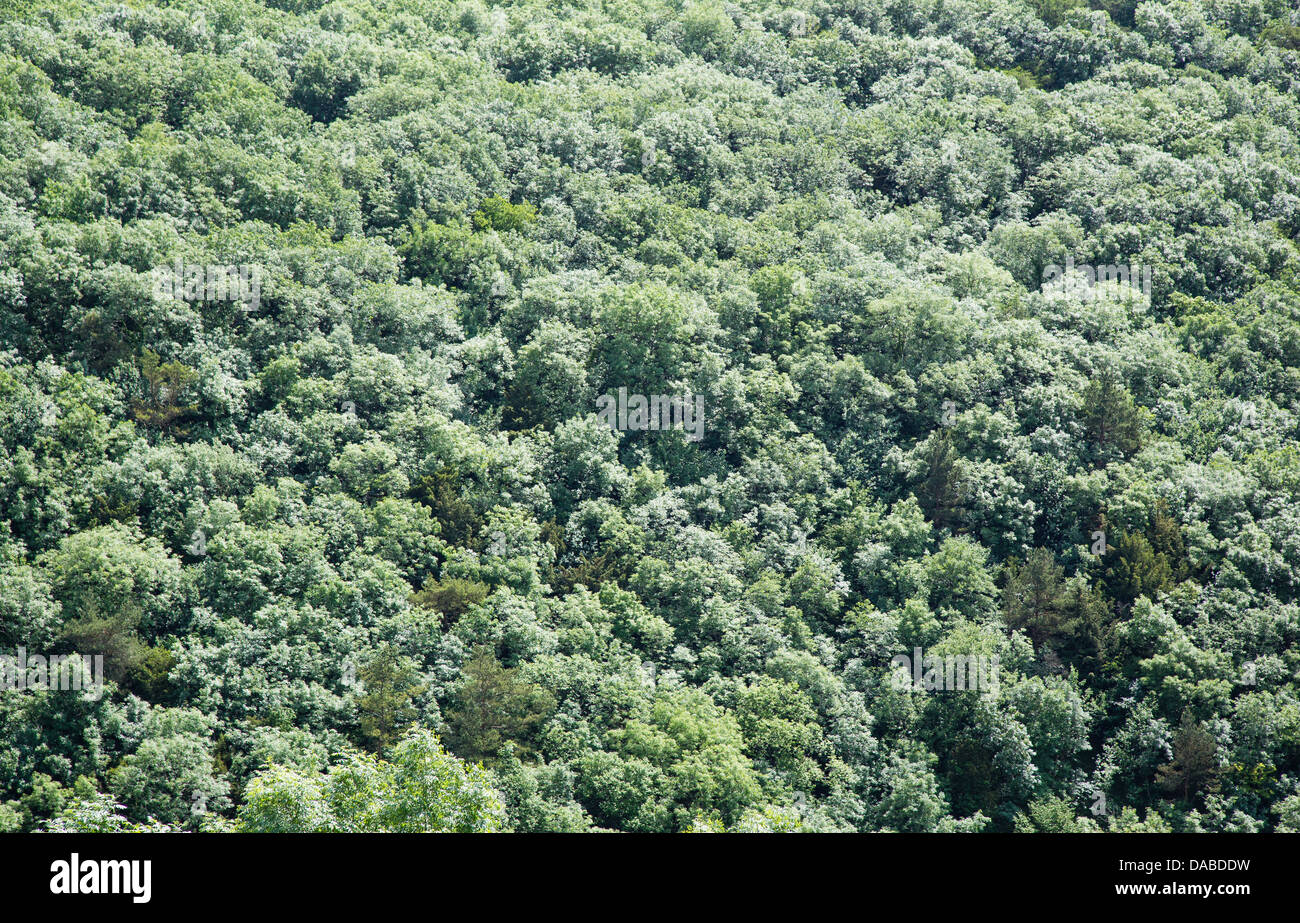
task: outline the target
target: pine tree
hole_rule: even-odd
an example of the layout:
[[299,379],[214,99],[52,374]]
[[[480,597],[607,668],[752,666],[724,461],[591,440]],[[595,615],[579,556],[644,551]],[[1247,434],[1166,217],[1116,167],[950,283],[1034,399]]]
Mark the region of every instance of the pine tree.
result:
[[1170,516],[1167,502],[1163,499],[1158,501],[1147,534],[1155,554],[1163,557],[1170,566],[1173,583],[1187,579],[1191,571],[1191,564],[1188,559],[1180,525],[1177,520]]
[[965,485],[960,465],[960,458],[946,432],[932,441],[925,458],[926,474],[917,489],[917,499],[936,529],[948,528],[964,514]]
[[479,647],[463,668],[463,679],[456,692],[455,703],[447,712],[450,729],[448,740],[453,752],[469,761],[492,762],[504,744],[513,742],[521,753],[529,753],[528,736],[555,708],[554,698],[541,688],[518,679],[515,670],[503,667],[487,647]]
[[385,644],[358,674],[362,690],[358,703],[361,731],[380,755],[394,743],[403,728],[413,720],[416,714],[412,700],[424,691],[425,687],[418,683],[415,669],[390,645]]
[[78,617],[66,622],[60,634],[63,641],[70,645],[73,651],[103,655],[105,676],[111,681],[120,682],[142,663],[149,649],[141,642],[138,631],[142,616],[140,605],[129,599],[106,614],[102,605],[89,593],[80,599],[77,607]]
[[1104,653],[1104,636],[1109,613],[1104,596],[1081,575],[1068,581],[1059,598],[1061,613],[1061,630],[1057,647],[1063,660],[1077,667],[1085,677],[1100,670]]
[[1054,672],[1064,663],[1075,665],[1084,673],[1092,673],[1099,667],[1105,600],[1080,577],[1066,581],[1063,569],[1049,549],[1033,549],[1022,565],[1010,563],[1003,595],[1003,617],[1009,629],[1024,631],[1045,663],[1055,667]]
[[435,474],[423,476],[420,481],[420,493],[424,503],[430,507],[440,526],[440,535],[448,544],[459,545],[471,544],[476,538],[481,524],[478,515],[471,504],[464,498],[460,475],[453,467],[439,469]]
[[412,595],[410,599],[412,604],[438,612],[446,623],[453,624],[471,607],[480,603],[490,594],[491,588],[486,584],[462,578],[448,577],[441,580],[429,580],[419,592]]
[[1183,712],[1179,730],[1174,736],[1172,761],[1159,767],[1157,774],[1157,783],[1168,792],[1177,794],[1186,802],[1194,794],[1203,791],[1213,791],[1217,786],[1216,778],[1219,772],[1219,765],[1217,757],[1217,743],[1214,737],[1205,727],[1194,720],[1188,711]]
[[1118,458],[1130,456],[1141,448],[1145,427],[1142,413],[1114,370],[1106,369],[1093,378],[1084,390],[1081,417],[1093,462],[1102,466]]
[[1120,533],[1116,538],[1113,550],[1108,550],[1103,581],[1108,595],[1124,610],[1143,595],[1154,600],[1156,594],[1172,586],[1172,570],[1165,556],[1155,551],[1149,541],[1141,534],[1130,534]]
[[1046,640],[1059,632],[1062,620],[1061,600],[1064,582],[1064,569],[1058,564],[1050,550],[1039,548],[1031,551],[1023,565],[1010,564],[1003,596],[1003,613],[1007,626],[1012,630],[1023,630],[1034,644],[1036,650],[1041,648]]

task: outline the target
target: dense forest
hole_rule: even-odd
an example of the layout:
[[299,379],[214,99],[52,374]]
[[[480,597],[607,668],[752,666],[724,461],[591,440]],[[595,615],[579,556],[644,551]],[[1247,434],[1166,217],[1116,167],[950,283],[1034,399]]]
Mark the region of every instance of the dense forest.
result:
[[1300,14],[1285,0],[522,0],[2,0],[0,16],[0,831],[1300,831]]

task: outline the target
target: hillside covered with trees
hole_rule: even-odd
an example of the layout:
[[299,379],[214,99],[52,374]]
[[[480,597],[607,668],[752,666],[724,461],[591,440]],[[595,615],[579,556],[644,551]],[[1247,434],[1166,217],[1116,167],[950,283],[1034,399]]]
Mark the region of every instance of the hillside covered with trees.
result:
[[[102,689],[0,672],[0,830],[1300,831],[1300,15],[1284,0],[521,0],[3,0],[0,4],[0,655],[102,657]],[[989,667],[975,688],[952,685],[964,659]]]

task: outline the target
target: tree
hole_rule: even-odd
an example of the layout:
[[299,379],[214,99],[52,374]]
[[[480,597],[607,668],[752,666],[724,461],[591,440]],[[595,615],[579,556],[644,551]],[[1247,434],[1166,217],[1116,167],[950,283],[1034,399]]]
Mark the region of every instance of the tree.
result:
[[1145,536],[1139,533],[1116,535],[1113,551],[1107,551],[1103,576],[1103,582],[1109,596],[1123,608],[1127,608],[1141,595],[1155,600],[1156,594],[1169,588],[1172,584],[1172,571],[1165,555],[1155,551]]
[[1091,379],[1083,392],[1081,418],[1093,461],[1102,466],[1113,460],[1133,455],[1141,446],[1145,432],[1145,417],[1116,373],[1107,367]]
[[481,521],[473,506],[463,495],[462,480],[458,472],[452,468],[443,468],[431,475],[424,475],[419,481],[419,491],[423,500],[431,509],[439,524],[441,537],[451,545],[465,545],[474,539],[481,525]]
[[1025,631],[1049,672],[1061,672],[1069,664],[1088,674],[1099,668],[1105,612],[1105,600],[1081,576],[1066,580],[1063,568],[1048,549],[1039,548],[1031,551],[1023,564],[1009,563],[1003,595],[1003,617],[1009,629]]
[[1049,550],[1040,548],[1032,550],[1022,565],[1009,564],[1006,584],[1003,594],[1003,617],[1010,630],[1024,630],[1038,650],[1062,631],[1063,624],[1062,599],[1064,588],[1064,568],[1057,564],[1054,556]]
[[935,529],[951,528],[965,513],[966,485],[961,459],[946,432],[930,440],[923,456],[924,473],[916,491],[917,499],[928,515]]
[[1087,833],[1100,832],[1097,823],[1091,819],[1077,816],[1074,808],[1065,797],[1036,799],[1028,805],[1027,812],[1016,813],[1015,827],[1016,833]]
[[346,832],[461,833],[498,831],[504,828],[505,809],[487,771],[466,764],[445,751],[430,731],[415,727],[396,745],[389,763],[368,754],[355,754],[331,767],[327,774],[310,774],[280,765],[268,767],[249,781],[234,829],[254,833],[317,832]]
[[[1086,796],[1106,792],[1108,829],[1290,829],[1300,825],[1300,679],[1295,675],[1300,573],[1300,196],[1295,4],[1279,0],[1116,0],[582,3],[390,0],[8,2],[0,14],[0,686],[17,685],[15,655],[103,654],[104,696],[57,688],[0,689],[0,828],[215,828],[248,810],[249,829],[480,829],[494,825],[490,782],[459,759],[487,761],[520,830],[937,830],[1089,828]],[[998,656],[998,688],[939,694],[891,683],[893,657]],[[1177,727],[1185,708],[1223,747],[1223,772],[1186,782],[1198,741]],[[638,430],[640,397],[692,411],[680,431]],[[626,388],[627,432],[598,411]],[[426,725],[446,734],[441,744],[402,742]],[[1110,539],[1089,556],[1077,542],[1096,528]]]
[[1187,578],[1191,572],[1191,565],[1188,559],[1180,523],[1170,515],[1167,501],[1161,499],[1156,504],[1147,533],[1154,553],[1167,562],[1171,570],[1171,582],[1178,582]]
[[212,720],[193,709],[159,709],[150,712],[146,725],[147,733],[138,748],[109,773],[109,788],[114,797],[129,809],[131,816],[156,820],[166,824],[193,828],[199,825],[207,814],[220,812],[229,806],[228,783],[216,770],[215,749],[212,738]]
[[97,792],[77,799],[54,818],[44,825],[44,831],[52,833],[168,833],[176,830],[172,826],[153,820],[142,823],[134,822],[122,813],[127,806],[115,803],[111,795]]
[[507,396],[502,423],[512,429],[523,429],[536,425],[544,425],[550,428],[574,416],[595,411],[595,402],[587,370],[591,346],[584,334],[567,323],[544,320],[527,343],[518,351],[515,380]]
[[425,687],[418,682],[416,669],[390,644],[384,644],[357,674],[361,684],[361,692],[357,701],[362,735],[372,744],[378,753],[384,753],[397,737],[401,729],[415,718],[416,712],[411,701],[424,691]]
[[502,667],[488,647],[477,648],[462,669],[462,678],[447,714],[450,730],[448,740],[452,750],[466,759],[478,762],[493,762],[505,743],[514,743],[522,755],[531,752],[530,739],[537,727],[548,718],[555,707],[555,700],[549,693],[535,685],[519,679],[515,670]]
[[182,397],[198,376],[195,370],[177,361],[161,362],[157,353],[150,349],[145,349],[138,363],[139,371],[144,383],[144,393],[133,405],[132,413],[135,420],[143,425],[169,433],[177,429],[176,424],[196,409],[196,404],[181,404]]
[[516,206],[499,196],[490,196],[479,205],[472,217],[471,222],[475,231],[495,230],[502,232],[523,232],[537,221],[537,208],[526,201]]
[[106,678],[119,683],[129,674],[145,663],[148,650],[140,640],[137,632],[141,617],[140,607],[130,600],[108,616],[101,615],[99,602],[91,597],[83,608],[81,616],[66,623],[61,633],[62,638],[76,653],[91,652],[104,658],[104,673]]
[[1220,769],[1217,743],[1213,735],[1201,724],[1194,719],[1190,712],[1185,710],[1173,741],[1173,760],[1159,767],[1157,774],[1157,783],[1167,792],[1177,795],[1184,801],[1189,801],[1194,794],[1215,790]]
[[413,604],[436,611],[448,624],[453,624],[467,611],[473,606],[483,602],[491,592],[491,587],[483,583],[456,577],[447,577],[440,580],[429,580],[418,593],[412,595],[411,600]]

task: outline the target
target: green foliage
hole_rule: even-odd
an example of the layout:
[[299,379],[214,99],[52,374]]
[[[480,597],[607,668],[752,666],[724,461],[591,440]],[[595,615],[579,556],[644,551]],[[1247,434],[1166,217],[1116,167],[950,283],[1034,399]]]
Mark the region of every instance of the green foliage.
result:
[[460,478],[454,469],[445,468],[431,475],[425,475],[421,478],[419,491],[438,521],[441,535],[451,544],[463,545],[472,542],[480,527],[480,519],[473,507],[462,495]]
[[96,651],[104,658],[104,672],[108,679],[118,682],[146,665],[147,650],[139,639],[137,632],[140,620],[139,606],[130,601],[111,616],[103,617],[99,615],[99,603],[93,599],[88,601],[81,617],[65,622],[60,637],[75,651]]
[[1066,580],[1064,571],[1048,549],[1034,549],[1023,564],[1009,563],[1003,597],[1002,616],[1008,628],[1026,633],[1047,668],[1059,670],[1073,666],[1085,673],[1093,673],[1098,667],[1102,654],[1104,625],[1107,620],[1105,599],[1080,578]]
[[142,425],[159,429],[165,432],[172,430],[179,421],[196,409],[196,405],[180,403],[182,396],[197,377],[196,371],[176,361],[162,363],[153,350],[146,349],[139,361],[139,371],[144,383],[143,394],[133,406],[132,413],[134,420]]
[[454,622],[473,606],[483,603],[492,590],[488,585],[476,581],[453,577],[428,582],[418,593],[410,598],[415,605],[436,611],[449,622]]
[[1172,570],[1165,555],[1155,551],[1145,536],[1141,534],[1121,534],[1115,540],[1112,552],[1108,552],[1103,579],[1108,595],[1123,607],[1129,605],[1142,595],[1154,599],[1160,592],[1169,588],[1172,581]]
[[1103,464],[1113,459],[1131,456],[1141,447],[1145,428],[1143,415],[1130,394],[1112,371],[1106,370],[1090,380],[1082,395],[1081,421],[1094,458]]
[[429,731],[415,730],[399,741],[389,762],[364,754],[354,754],[347,761],[336,763],[324,775],[309,775],[285,766],[272,766],[252,777],[235,824],[236,831],[258,833],[312,832],[483,833],[504,829],[505,811],[499,795],[493,790],[491,776],[479,767],[469,766],[447,753]]
[[482,202],[471,217],[471,224],[476,232],[491,230],[503,232],[522,232],[537,221],[537,208],[526,201],[516,206],[499,196],[490,196]]
[[1087,833],[1098,832],[1099,828],[1094,820],[1084,817],[1078,817],[1067,800],[1063,798],[1051,798],[1043,800],[1031,802],[1026,813],[1018,813],[1015,822],[1015,830],[1019,833]]
[[1300,51],[1300,25],[1279,19],[1272,22],[1261,31],[1260,40],[1276,46],[1294,51]]
[[[1155,0],[834,3],[448,4],[229,0],[198,18],[173,4],[15,0],[0,16],[0,654],[103,656],[102,696],[32,678],[0,696],[0,830],[160,830],[1117,831],[1300,830],[1300,592],[1298,28],[1286,3]],[[895,659],[996,657],[996,689],[916,689]],[[613,396],[698,400],[700,429],[627,426],[597,412]],[[159,285],[180,264],[188,280],[230,266],[258,269],[257,298]]]
[[123,804],[132,816],[176,826],[196,825],[208,811],[219,813],[229,806],[228,784],[214,774],[216,756],[211,737],[211,721],[196,711],[185,709],[158,709],[151,712],[145,724],[146,737],[137,749],[108,773],[108,785],[113,797]]
[[114,803],[111,796],[99,792],[90,797],[77,800],[43,828],[49,833],[167,833],[174,832],[174,827],[152,820],[143,823],[133,822],[123,813],[127,806]]
[[415,668],[390,645],[383,645],[357,673],[361,688],[357,705],[362,736],[380,753],[384,753],[398,737],[402,729],[417,716],[411,701],[425,690],[417,681]]
[[1193,795],[1213,790],[1217,787],[1216,779],[1220,772],[1216,742],[1212,734],[1194,720],[1188,712],[1184,712],[1181,724],[1173,739],[1173,760],[1159,768],[1157,780],[1161,787],[1187,802]]
[[462,678],[447,714],[450,730],[448,741],[453,751],[465,759],[475,762],[493,761],[504,744],[513,743],[521,756],[531,752],[530,739],[538,727],[555,710],[555,700],[548,692],[519,678],[515,670],[503,667],[486,647],[479,647],[462,667]]

